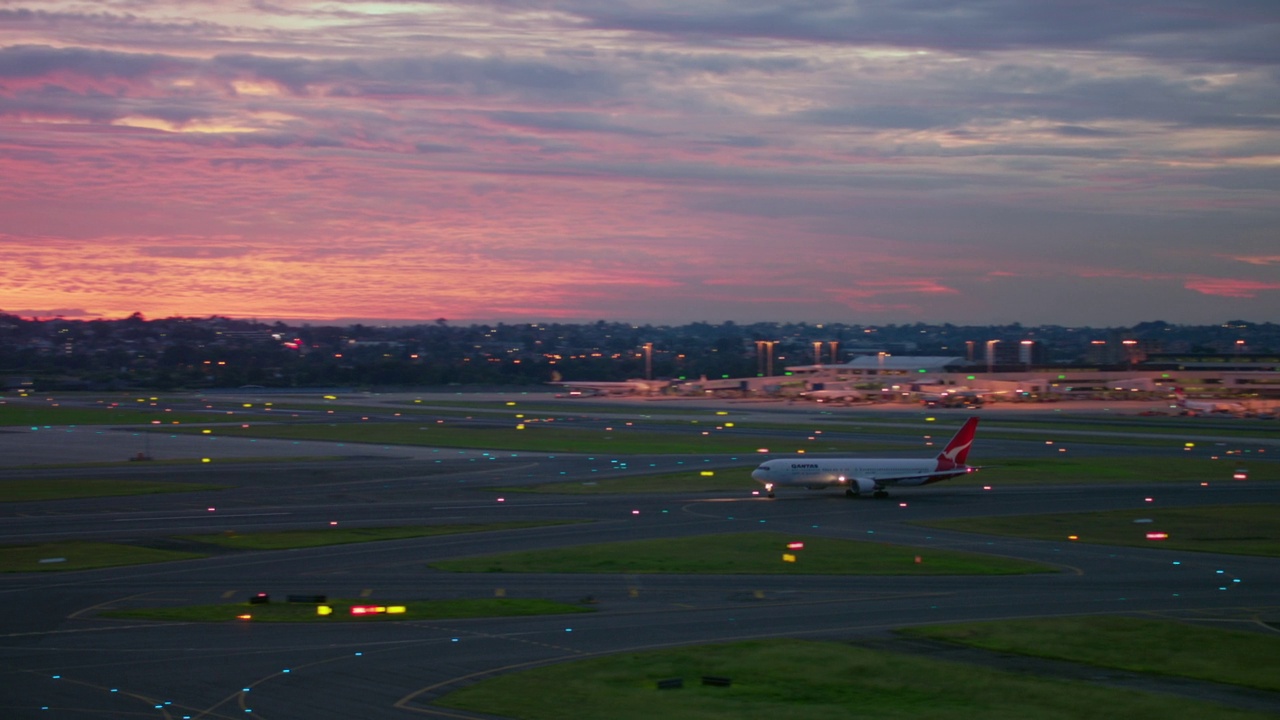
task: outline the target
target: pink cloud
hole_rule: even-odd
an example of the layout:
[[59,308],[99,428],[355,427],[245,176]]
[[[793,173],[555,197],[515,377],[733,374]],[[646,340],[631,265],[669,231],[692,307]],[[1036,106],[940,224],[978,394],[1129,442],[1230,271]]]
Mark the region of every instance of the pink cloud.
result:
[[1231,259],[1251,265],[1256,265],[1263,266],[1280,264],[1280,255],[1256,255],[1254,256],[1236,256]]
[[936,295],[959,294],[958,290],[943,284],[935,279],[890,279],[886,280],[855,281],[848,287],[830,291],[833,295],[851,300],[906,293],[916,295]]
[[1185,281],[1184,287],[1203,294],[1231,298],[1255,298],[1260,292],[1280,290],[1280,283],[1273,283],[1227,278],[1198,278]]

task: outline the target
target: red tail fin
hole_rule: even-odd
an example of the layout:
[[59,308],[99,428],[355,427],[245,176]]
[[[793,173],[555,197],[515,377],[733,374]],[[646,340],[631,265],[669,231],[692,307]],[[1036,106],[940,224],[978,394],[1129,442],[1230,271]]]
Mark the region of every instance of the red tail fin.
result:
[[966,422],[937,457],[939,471],[965,465],[969,450],[974,440],[979,419],[977,416],[969,418]]

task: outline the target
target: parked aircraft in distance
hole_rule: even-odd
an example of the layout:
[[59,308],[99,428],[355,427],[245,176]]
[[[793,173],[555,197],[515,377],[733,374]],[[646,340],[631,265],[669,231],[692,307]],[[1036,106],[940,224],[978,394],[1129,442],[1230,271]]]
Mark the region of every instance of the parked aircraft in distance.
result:
[[646,394],[655,393],[670,386],[671,382],[667,380],[646,380],[634,379],[623,381],[554,381],[549,384],[560,386],[570,390],[571,395],[575,392],[585,395],[596,394]]
[[1202,413],[1225,413],[1242,414],[1249,411],[1242,403],[1219,400],[1189,400],[1181,390],[1177,390],[1175,394],[1176,406],[1189,414]]
[[979,417],[970,417],[936,458],[924,459],[881,458],[789,458],[768,460],[752,471],[752,478],[764,485],[767,496],[774,497],[776,487],[802,487],[810,489],[843,488],[849,497],[871,492],[876,498],[887,497],[886,485],[911,486],[926,485],[973,472],[980,468],[966,465],[967,455],[975,437]]
[[812,390],[801,392],[800,396],[804,398],[822,402],[854,401],[866,399],[866,395],[861,391],[854,389],[822,389],[820,390]]

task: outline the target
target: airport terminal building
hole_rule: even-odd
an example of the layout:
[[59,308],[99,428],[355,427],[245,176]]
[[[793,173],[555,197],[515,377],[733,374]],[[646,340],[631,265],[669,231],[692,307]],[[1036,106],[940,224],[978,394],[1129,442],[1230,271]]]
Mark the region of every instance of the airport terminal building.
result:
[[916,356],[881,353],[859,356],[840,364],[786,366],[783,375],[677,384],[680,392],[703,393],[737,392],[753,396],[801,397],[812,394],[836,395],[835,390],[861,391],[862,400],[884,402],[917,402],[935,395],[969,393],[988,402],[1047,401],[1070,399],[1144,399],[1176,396],[1226,398],[1258,404],[1258,409],[1280,408],[1280,357],[1146,355],[1142,361],[1119,367],[1037,366],[1028,360],[1022,364],[975,362],[961,356]]

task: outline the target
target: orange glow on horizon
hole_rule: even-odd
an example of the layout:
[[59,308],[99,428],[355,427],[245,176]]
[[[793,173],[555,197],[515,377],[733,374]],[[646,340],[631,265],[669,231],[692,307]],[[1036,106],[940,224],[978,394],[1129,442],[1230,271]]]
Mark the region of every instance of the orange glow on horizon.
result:
[[[682,14],[659,3],[639,3],[624,14],[606,4],[570,3],[536,11],[503,3],[278,1],[273,3],[119,2],[99,14],[82,0],[39,0],[0,27],[0,312],[46,318],[229,317],[325,323],[345,320],[639,322],[747,321],[964,322],[1008,316],[1018,322],[1109,326],[1159,316],[1175,323],[1271,316],[1280,288],[1265,230],[1276,226],[1277,128],[1238,119],[1266,117],[1274,78],[1266,44],[1251,18],[1225,7],[1159,17],[1117,3],[1115,23],[1084,23],[1051,44],[1044,41],[1042,9],[999,13],[982,3],[972,9],[972,36],[941,32],[952,19],[927,4],[889,4],[873,13],[858,2],[796,8],[784,34],[762,30],[746,4]],[[1046,84],[1044,66],[1073,80],[1070,108]],[[1131,88],[1143,111],[1115,115],[1115,88]]]

